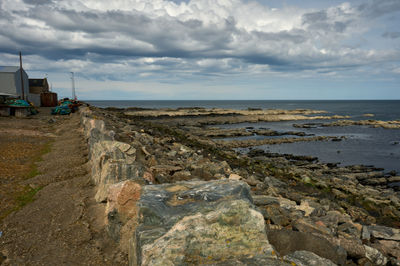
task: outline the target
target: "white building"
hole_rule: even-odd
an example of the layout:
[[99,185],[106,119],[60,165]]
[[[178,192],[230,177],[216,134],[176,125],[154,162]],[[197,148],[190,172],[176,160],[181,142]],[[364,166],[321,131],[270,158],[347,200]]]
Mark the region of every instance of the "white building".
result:
[[[19,67],[11,66],[0,66],[0,96],[5,96],[18,97],[22,98],[22,88],[21,75],[21,71]],[[24,92],[25,98],[36,106],[40,106],[40,95],[34,94],[29,93],[29,79],[27,74],[22,68],[22,73]]]

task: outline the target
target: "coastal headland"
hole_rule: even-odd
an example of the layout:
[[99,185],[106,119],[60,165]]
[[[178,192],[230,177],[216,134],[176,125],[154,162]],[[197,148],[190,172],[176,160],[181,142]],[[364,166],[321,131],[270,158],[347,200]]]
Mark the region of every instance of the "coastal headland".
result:
[[[237,110],[190,108],[168,109],[129,109],[81,107],[80,113],[62,118],[57,116],[52,123],[49,117],[41,120],[40,131],[51,139],[51,151],[42,158],[50,166],[58,158],[60,172],[54,173],[39,162],[40,174],[21,183],[40,190],[33,201],[3,219],[1,224],[0,251],[5,264],[57,262],[57,256],[45,256],[44,251],[61,256],[66,263],[81,257],[83,264],[129,265],[369,265],[400,265],[400,178],[396,172],[387,172],[372,166],[356,165],[343,167],[321,163],[315,157],[274,154],[255,148],[246,153],[240,153],[232,148],[301,141],[341,141],[339,136],[328,137],[310,136],[301,131],[303,123],[298,126],[298,131],[279,132],[267,129],[241,128],[222,129],[216,125],[250,122],[291,121],[335,120],[329,126],[363,125],[388,127],[398,131],[399,121],[384,122],[371,120],[353,121],[344,116],[329,116],[324,111],[304,110]],[[280,136],[276,139],[256,139],[238,140],[233,137],[254,136]],[[68,232],[74,232],[75,225],[79,236],[75,238],[60,238]],[[75,154],[81,160],[73,165],[67,164]],[[71,253],[74,245],[80,247],[76,254]],[[72,213],[74,218],[67,218],[65,212]],[[76,148],[63,150],[63,146]],[[40,222],[39,217],[45,218],[45,222]]]

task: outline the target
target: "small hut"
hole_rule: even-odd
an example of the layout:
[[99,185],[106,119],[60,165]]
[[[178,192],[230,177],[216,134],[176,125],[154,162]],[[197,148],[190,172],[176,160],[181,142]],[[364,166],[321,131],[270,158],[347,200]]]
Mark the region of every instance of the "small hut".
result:
[[58,101],[56,93],[50,92],[48,83],[47,78],[43,78],[45,79],[29,79],[29,89],[30,93],[40,95],[40,98],[41,106],[46,107],[52,107],[57,106],[57,101]]

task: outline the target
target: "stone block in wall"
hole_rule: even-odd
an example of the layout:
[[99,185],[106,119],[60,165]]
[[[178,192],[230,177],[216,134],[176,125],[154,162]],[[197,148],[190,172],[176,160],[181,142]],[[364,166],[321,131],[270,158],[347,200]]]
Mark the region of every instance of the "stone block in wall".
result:
[[138,225],[130,242],[129,256],[131,265],[155,265],[216,264],[226,261],[231,261],[261,256],[275,260],[276,256],[273,247],[269,244],[265,230],[265,225],[263,215],[254,209],[248,185],[242,181],[219,180],[206,182],[202,181],[179,182],[174,184],[152,185],[143,187],[141,197],[138,203]]
[[101,174],[103,170],[103,165],[109,160],[127,160],[120,163],[127,164],[135,162],[135,156],[129,156],[126,154],[126,150],[135,149],[128,144],[121,142],[114,141],[108,140],[103,141],[99,141],[94,144],[90,152],[90,159],[92,167],[92,178],[97,185],[102,182]]
[[98,202],[105,202],[107,199],[108,191],[110,186],[125,180],[131,180],[143,185],[146,183],[143,177],[145,169],[141,164],[125,159],[116,160],[112,159],[108,159],[102,166],[98,182],[97,192],[94,199]]
[[134,231],[135,227],[137,223],[137,203],[140,198],[142,187],[142,185],[134,181],[130,180],[127,180],[110,186],[108,190],[107,203],[106,210],[107,218],[106,222],[107,230],[110,236],[116,241],[120,241],[121,238],[121,231],[123,227],[128,227],[123,231],[128,231],[128,235],[122,236],[122,237],[126,244],[127,244],[129,238],[130,232]]

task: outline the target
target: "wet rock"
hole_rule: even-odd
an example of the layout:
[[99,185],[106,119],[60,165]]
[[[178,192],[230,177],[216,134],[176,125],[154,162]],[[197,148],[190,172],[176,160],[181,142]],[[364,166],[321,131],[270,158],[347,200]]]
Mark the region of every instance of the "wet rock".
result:
[[295,265],[302,266],[318,266],[322,265],[329,266],[333,266],[338,265],[329,260],[321,257],[317,255],[312,252],[302,250],[300,251],[296,251],[290,254],[283,257],[286,260],[295,263]]
[[390,227],[375,225],[371,225],[373,226],[368,226],[368,230],[374,238],[378,239],[391,240],[400,241],[400,229],[390,228]]
[[268,238],[270,242],[276,249],[281,256],[285,256],[294,252],[297,251],[303,250],[315,253],[317,255],[323,258],[331,260],[332,262],[340,265],[344,265],[346,261],[347,254],[345,250],[339,246],[335,245],[331,243],[326,239],[309,233],[305,233],[296,231],[284,230],[268,230],[267,232]]
[[194,181],[190,182],[181,182],[173,184],[153,185],[144,187],[141,198],[138,204],[139,210],[139,225],[131,242],[130,259],[131,265],[144,265],[200,264],[208,264],[217,263],[227,259],[246,257],[250,258],[257,255],[267,255],[271,258],[276,258],[275,252],[269,243],[265,231],[264,219],[261,214],[253,209],[248,185],[240,181],[219,180],[210,182]]

